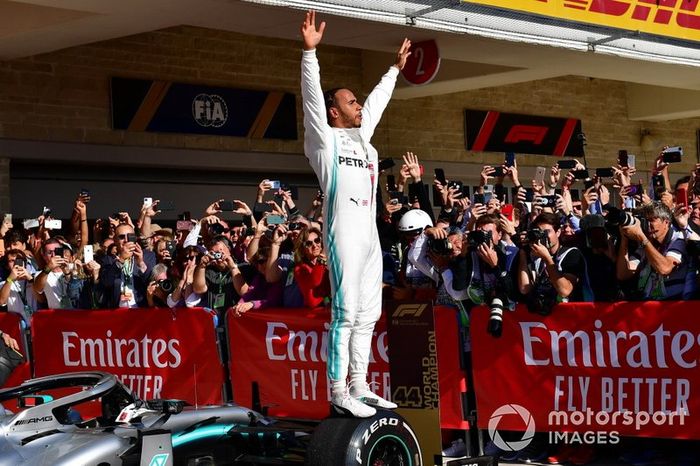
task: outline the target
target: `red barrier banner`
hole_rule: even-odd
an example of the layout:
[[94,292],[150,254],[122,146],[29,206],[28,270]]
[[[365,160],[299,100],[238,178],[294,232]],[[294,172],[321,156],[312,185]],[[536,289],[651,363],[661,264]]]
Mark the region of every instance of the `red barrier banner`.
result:
[[550,432],[550,437],[564,438],[570,433],[583,438],[595,436],[599,444],[606,435],[608,444],[618,435],[700,439],[700,423],[692,421],[694,414],[700,412],[700,372],[697,367],[700,356],[700,320],[697,316],[699,306],[686,302],[645,302],[641,303],[571,303],[556,306],[551,315],[545,317],[530,313],[522,306],[504,315],[502,336],[496,339],[486,332],[489,310],[482,307],[472,313],[472,341],[474,376],[480,427],[488,428],[493,437],[496,430]]
[[3,333],[7,333],[19,343],[20,347],[20,352],[25,356],[25,362],[16,367],[5,382],[3,387],[12,387],[20,384],[25,380],[31,378],[31,369],[29,361],[28,350],[25,339],[23,336],[22,322],[22,318],[19,314],[12,312],[2,312],[0,315],[0,329]]
[[[234,399],[238,403],[249,407],[252,403],[252,382],[258,382],[261,405],[269,408],[269,414],[273,416],[313,419],[321,419],[328,416],[330,395],[326,375],[327,334],[330,316],[328,310],[288,309],[268,309],[246,313],[242,318],[228,319],[227,323],[229,339],[230,367]],[[443,428],[464,428],[466,424],[462,419],[461,394],[465,389],[464,374],[459,365],[458,331],[455,310],[447,307],[437,307],[435,313],[435,325],[437,342],[441,424]],[[381,396],[391,399],[386,323],[384,313],[376,325],[371,351],[368,382],[377,384],[373,389]]]
[[95,310],[48,310],[35,313],[32,320],[32,334],[35,376],[39,377],[58,373],[97,370],[113,373],[128,387],[144,399],[159,398],[173,398],[185,400],[192,404],[217,404],[222,402],[222,388],[225,372],[219,357],[213,320],[208,311],[198,309],[139,309]]

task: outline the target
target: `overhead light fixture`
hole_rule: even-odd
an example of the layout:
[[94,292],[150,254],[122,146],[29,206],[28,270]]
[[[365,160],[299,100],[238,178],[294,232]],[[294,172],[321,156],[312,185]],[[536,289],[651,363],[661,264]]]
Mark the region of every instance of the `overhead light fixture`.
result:
[[654,152],[657,148],[657,144],[651,135],[651,131],[647,129],[641,129],[640,147],[643,152]]

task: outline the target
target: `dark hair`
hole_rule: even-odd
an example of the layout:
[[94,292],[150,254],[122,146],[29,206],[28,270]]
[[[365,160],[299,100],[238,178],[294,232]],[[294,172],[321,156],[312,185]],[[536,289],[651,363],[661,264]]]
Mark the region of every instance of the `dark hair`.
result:
[[56,238],[54,237],[55,238],[50,238],[43,242],[42,247],[43,248],[41,248],[43,252],[47,252],[46,251],[45,247],[51,244],[57,244],[63,246],[63,243]]
[[329,89],[323,93],[326,110],[327,118],[329,124],[331,123],[330,116],[329,112],[331,107],[337,106],[336,97],[336,93],[343,88],[338,87]]
[[16,242],[20,242],[26,245],[28,237],[25,231],[18,229],[12,228],[7,231],[4,236],[4,243],[8,246]]
[[538,215],[530,225],[535,226],[542,224],[547,224],[552,226],[554,231],[557,232],[561,226],[561,222],[559,214],[546,212]]
[[680,178],[676,181],[674,188],[674,191],[677,190],[679,185],[685,183],[690,183],[691,177],[688,175],[685,176]]
[[483,215],[478,218],[475,223],[475,229],[487,224],[495,224],[498,232],[501,232],[501,226],[500,219],[497,215],[493,214],[486,214],[488,215]]

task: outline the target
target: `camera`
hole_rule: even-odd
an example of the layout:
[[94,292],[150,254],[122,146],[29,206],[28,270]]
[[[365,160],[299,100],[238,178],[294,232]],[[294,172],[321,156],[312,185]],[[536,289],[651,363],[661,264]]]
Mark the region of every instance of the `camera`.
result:
[[170,293],[172,292],[174,288],[173,283],[169,280],[167,279],[157,280],[156,284],[160,287],[162,291],[166,293]]
[[527,231],[527,238],[530,245],[534,244],[539,243],[548,248],[551,246],[547,232],[544,231],[537,228],[534,228]]
[[482,244],[491,244],[492,240],[492,231],[475,230],[469,232],[467,236],[468,245],[470,249],[475,249]]
[[223,253],[219,252],[210,252],[209,255],[215,260],[221,260],[223,257]]
[[603,210],[608,212],[606,219],[606,224],[615,227],[620,226],[624,227],[633,225],[637,221],[639,221],[642,231],[648,231],[648,220],[645,218],[637,217],[628,212],[626,212],[607,203],[603,208]]
[[544,196],[541,196],[537,198],[536,199],[536,205],[541,207],[548,208],[555,208],[557,199],[556,195],[548,195]]
[[528,311],[545,316],[550,315],[554,307],[557,303],[556,295],[537,292],[535,292],[527,296],[526,300],[526,304]]
[[436,239],[432,237],[428,239],[428,245],[429,251],[441,256],[451,256],[453,248],[451,242],[447,238],[441,239]]
[[502,333],[502,323],[503,319],[504,303],[502,299],[498,297],[494,297],[490,304],[490,313],[489,320],[487,325],[487,329],[488,333],[495,337],[500,337]]

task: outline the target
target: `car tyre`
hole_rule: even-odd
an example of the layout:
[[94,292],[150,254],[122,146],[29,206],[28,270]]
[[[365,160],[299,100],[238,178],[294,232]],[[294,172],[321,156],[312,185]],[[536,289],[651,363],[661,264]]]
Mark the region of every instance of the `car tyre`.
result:
[[306,453],[306,466],[371,466],[375,465],[408,466],[423,466],[422,459],[416,434],[406,420],[394,412],[386,410],[378,410],[374,417],[366,418],[334,417],[324,419],[315,430]]

